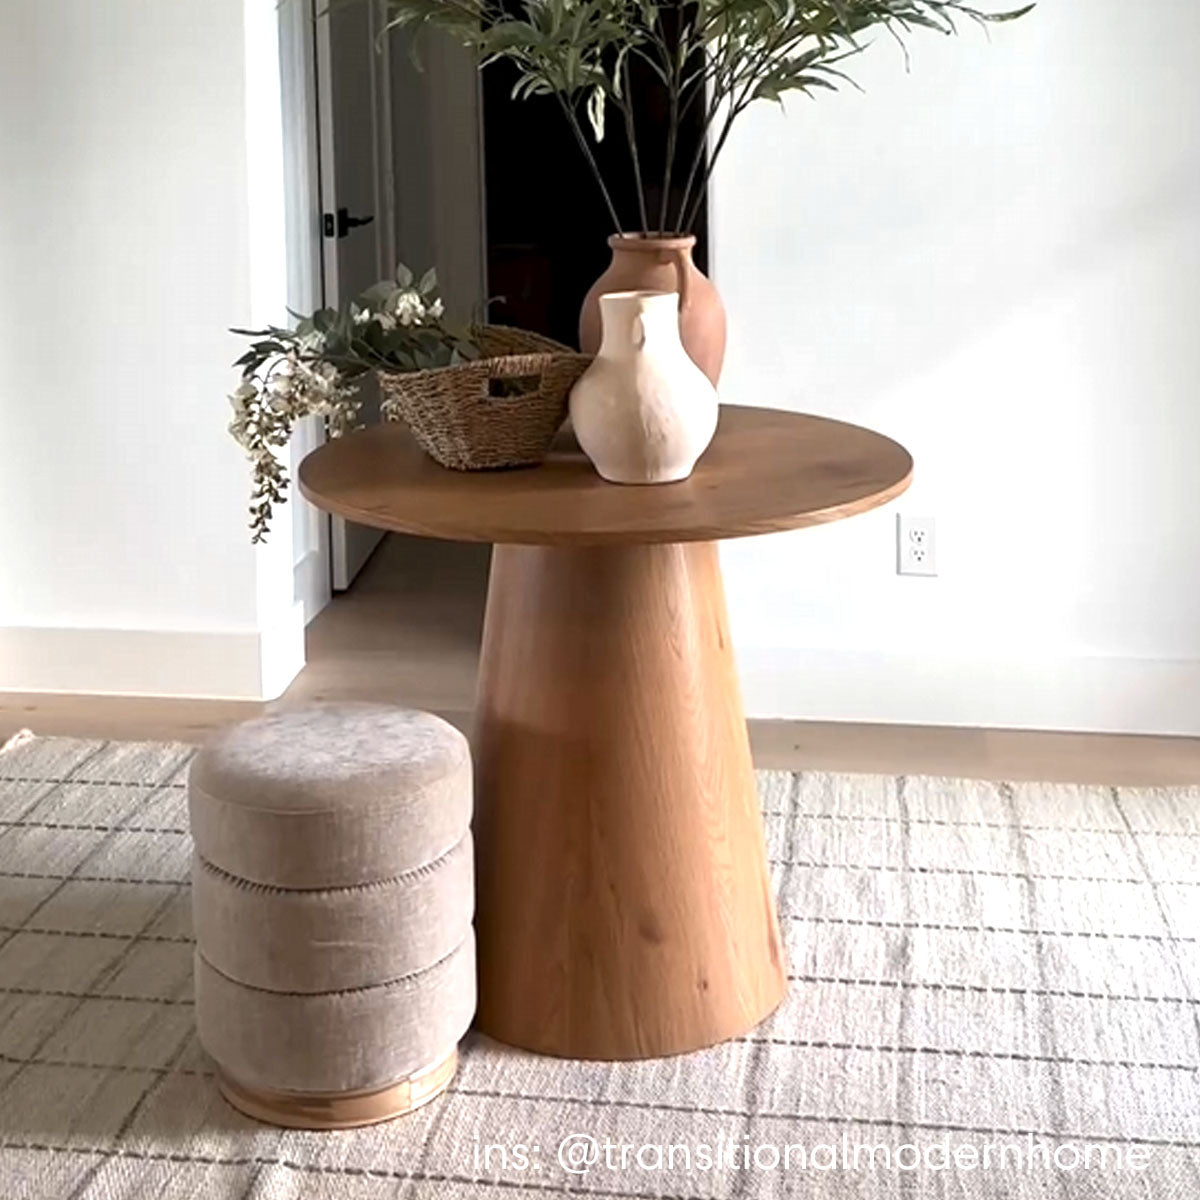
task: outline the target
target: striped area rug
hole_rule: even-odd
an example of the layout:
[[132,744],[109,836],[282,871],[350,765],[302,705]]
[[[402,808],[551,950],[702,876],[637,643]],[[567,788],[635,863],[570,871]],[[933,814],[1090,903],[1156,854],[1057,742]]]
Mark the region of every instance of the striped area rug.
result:
[[253,1124],[224,1105],[193,1032],[185,779],[190,747],[27,738],[0,753],[0,1196],[7,1200],[227,1197],[235,1199],[579,1196],[603,1198],[836,1197],[1074,1198],[1200,1196],[1200,789],[1141,790],[774,772],[759,775],[768,845],[790,957],[791,989],[784,1006],[753,1035],[695,1055],[630,1065],[541,1059],[471,1036],[449,1094],[393,1125],[342,1134],[286,1132]]

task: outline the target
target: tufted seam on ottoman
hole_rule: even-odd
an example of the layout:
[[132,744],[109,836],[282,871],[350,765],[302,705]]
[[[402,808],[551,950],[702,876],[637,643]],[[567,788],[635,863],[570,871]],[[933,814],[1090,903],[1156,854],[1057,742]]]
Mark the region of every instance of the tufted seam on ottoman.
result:
[[470,927],[474,904],[473,843],[469,831],[436,864],[398,879],[332,888],[302,889],[258,884],[217,868],[196,853],[193,865],[193,902],[196,939],[207,961],[231,980],[268,991],[318,994],[328,990],[359,988],[402,977],[434,963],[460,943]]
[[247,1086],[290,1092],[331,1094],[386,1087],[446,1057],[469,1027],[476,1000],[474,935],[471,931],[451,953],[424,970],[379,985],[312,994],[279,993],[242,984],[220,972],[196,950],[196,1012],[200,1042],[227,1075]]
[[468,831],[447,850],[428,862],[389,877],[357,884],[331,887],[297,888],[284,888],[256,882],[236,875],[212,863],[197,850],[196,856],[203,868],[220,877],[224,882],[240,891],[251,894],[324,894],[334,896],[341,894],[383,890],[396,885],[411,882],[434,873],[463,848],[470,835]]
[[304,992],[263,988],[242,982],[218,969],[199,948],[195,953],[204,960],[204,965],[227,982],[239,988],[269,996],[290,997],[305,1001],[318,1000],[323,997],[353,998],[374,992],[381,992],[391,989],[410,990],[425,976],[430,975],[443,968],[461,952],[465,944],[473,936],[469,932],[467,937],[435,962],[418,970],[373,984],[349,988],[324,990],[320,992]]

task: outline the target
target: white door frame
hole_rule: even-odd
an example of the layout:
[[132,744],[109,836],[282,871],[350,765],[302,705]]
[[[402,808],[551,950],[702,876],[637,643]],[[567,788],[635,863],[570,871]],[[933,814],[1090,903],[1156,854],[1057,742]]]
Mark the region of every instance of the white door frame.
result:
[[[389,277],[395,267],[395,214],[391,104],[391,59],[389,38],[382,37],[383,17],[379,3],[373,2],[368,6],[370,34],[375,48],[370,57],[370,87],[373,104],[372,123],[372,140],[374,147],[374,232],[379,279]],[[334,152],[334,125],[329,86],[332,75],[332,56],[329,14],[325,12],[315,22],[315,71],[310,81],[312,100],[318,115],[319,206],[322,213],[337,212],[336,166]],[[336,238],[321,237],[324,272],[324,303],[333,306],[341,300]]]
[[[323,214],[337,212],[333,114],[329,96],[331,52],[328,16],[317,19],[327,0],[287,0],[279,6],[288,226],[288,305],[293,311],[308,312],[338,299],[337,243],[323,234]],[[437,262],[448,302],[464,312],[481,310],[487,294],[483,186],[482,110],[477,68],[464,50],[437,38],[426,49],[426,69],[422,77],[427,94],[433,151],[426,168],[404,160],[404,171],[427,169],[432,223],[419,251],[406,245],[410,257]],[[381,36],[384,14],[379,2],[370,4],[371,34],[381,45],[369,56],[373,102],[375,247],[380,279],[390,276],[400,255],[393,103],[395,97],[391,39]],[[347,560],[343,521],[318,512],[293,489],[291,495],[296,565],[296,597],[304,601],[307,622],[330,600],[331,588],[347,586],[354,572]],[[323,425],[315,419],[298,429],[289,449],[292,479],[303,456],[326,440]]]
[[[367,51],[371,113],[372,176],[371,181],[375,270],[371,283],[391,276],[395,266],[395,205],[393,179],[390,40],[382,35],[386,23],[381,3],[371,0],[367,7],[369,44]],[[339,207],[332,90],[333,58],[330,17],[326,5],[316,22],[315,101],[318,114],[320,206],[323,214],[335,214]],[[332,587],[335,591],[347,588],[382,539],[383,532],[333,516],[330,525]],[[336,237],[323,236],[324,304],[334,308],[345,300],[339,269],[338,241]],[[374,400],[368,396],[369,409],[363,409],[368,421],[372,419]]]
[[[315,0],[292,0],[279,6],[280,67],[284,140],[285,204],[288,308],[296,312],[311,312],[322,304],[325,285],[321,226],[319,142],[315,68]],[[331,599],[331,550],[329,517],[302,498],[293,482],[287,514],[292,520],[294,592],[296,600],[303,603],[305,624],[311,621]],[[289,475],[293,481],[302,458],[325,440],[323,422],[313,417],[297,427],[289,447]]]
[[[321,0],[292,0],[279,6],[281,77],[284,123],[287,219],[288,305],[292,311],[307,312],[339,302],[337,239],[324,236],[323,215],[337,210],[333,115],[330,97],[331,49],[328,15],[317,17]],[[374,538],[369,534],[348,550],[345,522],[314,509],[294,487],[290,495],[295,553],[295,597],[304,603],[306,624],[329,602],[333,588],[347,587]],[[395,205],[393,181],[390,49],[386,37],[369,57],[374,114],[372,136],[375,148],[373,231],[380,279],[390,274],[395,264]],[[289,447],[289,471],[293,479],[301,459],[325,440],[324,424],[315,418],[299,425]],[[369,7],[372,39],[382,30],[382,9],[374,2]]]

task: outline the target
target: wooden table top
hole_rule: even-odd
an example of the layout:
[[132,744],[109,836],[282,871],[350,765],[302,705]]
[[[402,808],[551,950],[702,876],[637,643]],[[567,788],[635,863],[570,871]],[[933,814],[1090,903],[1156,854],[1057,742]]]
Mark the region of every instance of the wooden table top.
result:
[[830,419],[772,409],[722,405],[717,435],[687,481],[653,486],[618,486],[602,480],[572,440],[566,438],[540,467],[489,472],[459,472],[443,468],[423,453],[403,425],[389,422],[327,443],[304,458],[299,470],[300,491],[318,507],[368,526],[449,540],[517,544],[597,545],[705,541],[789,530],[837,520],[880,506],[903,492],[911,481],[912,459],[901,445],[868,429]]

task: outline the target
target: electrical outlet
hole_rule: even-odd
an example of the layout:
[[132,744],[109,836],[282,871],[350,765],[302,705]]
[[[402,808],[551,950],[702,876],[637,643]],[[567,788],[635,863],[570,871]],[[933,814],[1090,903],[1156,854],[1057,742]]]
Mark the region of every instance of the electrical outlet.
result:
[[897,573],[902,575],[919,576],[937,576],[935,519],[927,517],[915,517],[898,514],[896,526],[897,534]]

